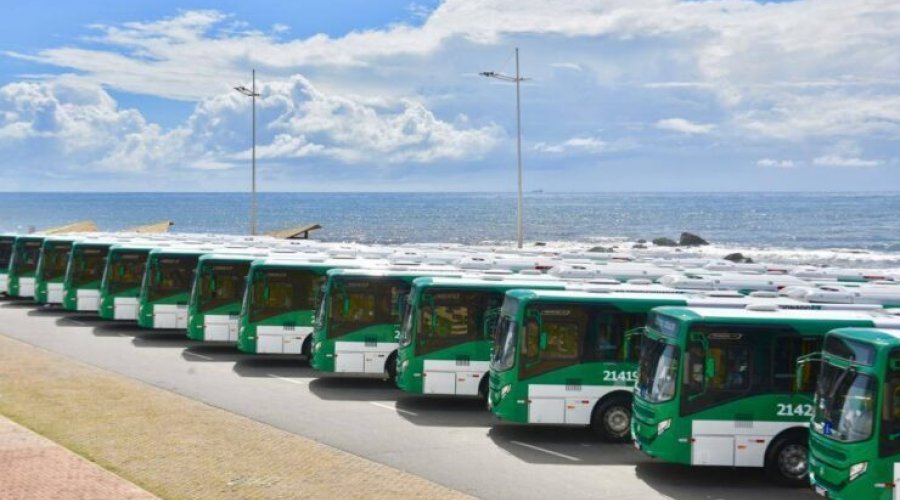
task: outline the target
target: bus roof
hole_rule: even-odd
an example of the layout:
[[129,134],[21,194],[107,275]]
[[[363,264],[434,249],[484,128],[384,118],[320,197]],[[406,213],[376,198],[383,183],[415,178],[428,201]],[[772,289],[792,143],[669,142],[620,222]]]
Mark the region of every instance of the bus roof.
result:
[[239,254],[220,253],[216,252],[214,253],[208,253],[201,256],[200,261],[201,263],[210,261],[217,262],[229,262],[233,261],[238,262],[253,262],[265,256],[264,251],[260,256],[258,251],[257,255],[255,255],[251,252]]
[[345,258],[317,258],[306,255],[307,256],[295,258],[272,257],[257,259],[252,263],[252,268],[258,268],[277,267],[281,268],[288,267],[294,267],[308,269],[331,269],[336,268],[373,266],[386,265],[386,261],[369,259]]
[[418,287],[453,288],[495,289],[500,288],[506,290],[524,288],[564,289],[568,282],[560,280],[540,280],[528,279],[532,276],[515,279],[510,276],[481,276],[475,275],[462,277],[446,276],[433,276],[416,278],[413,283]]
[[744,320],[770,322],[797,321],[848,321],[868,322],[871,326],[882,327],[900,327],[900,315],[894,314],[882,309],[862,310],[833,310],[785,309],[760,307],[756,304],[748,307],[732,309],[701,307],[669,307],[658,309],[661,313],[684,320],[727,321],[740,321]]
[[868,343],[875,343],[893,345],[900,345],[900,327],[894,328],[876,328],[854,327],[847,327],[833,330],[830,334],[836,334],[851,339]]
[[390,266],[371,268],[336,268],[328,271],[329,276],[373,277],[422,277],[434,274],[442,275],[453,274],[460,276],[466,271],[450,266],[444,266],[424,265],[422,266]]

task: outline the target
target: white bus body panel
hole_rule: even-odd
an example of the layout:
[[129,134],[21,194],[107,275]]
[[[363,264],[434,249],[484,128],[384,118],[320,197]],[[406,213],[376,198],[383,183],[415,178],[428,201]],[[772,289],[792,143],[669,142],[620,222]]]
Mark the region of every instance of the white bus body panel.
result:
[[20,277],[19,280],[19,297],[26,298],[33,298],[35,294],[35,278],[31,277]]
[[455,395],[476,396],[482,379],[489,370],[489,361],[424,360],[424,374],[423,389],[425,394],[434,394]]
[[236,342],[238,329],[238,315],[204,315],[204,341]]
[[8,275],[5,273],[1,274],[0,275],[0,293],[8,294]]
[[139,299],[135,297],[116,297],[113,299],[114,319],[117,320],[137,320],[138,318]]
[[313,327],[309,326],[282,326],[262,325],[257,327],[257,347],[256,352],[260,354],[301,354],[303,342],[313,332]]
[[154,320],[153,324],[155,329],[186,329],[187,325],[187,306],[175,304],[155,304],[153,310],[153,314]]
[[388,356],[399,347],[397,342],[378,342],[374,343],[358,342],[347,342],[337,341],[335,345],[335,371],[339,373],[380,374],[385,373],[385,364]]
[[99,309],[100,291],[96,289],[76,289],[76,311],[98,311]]
[[610,393],[618,391],[627,391],[627,386],[608,385],[600,386],[567,385],[557,384],[535,384],[529,385],[528,396],[529,403],[528,410],[528,423],[556,424],[589,425],[593,409],[598,400]]
[[[900,480],[900,463],[895,463],[893,469],[893,482],[896,486]],[[893,499],[896,500],[900,500],[900,488],[894,488]]]
[[64,296],[64,287],[63,283],[47,283],[47,303],[52,304],[62,304]]
[[774,437],[788,428],[809,427],[806,422],[740,421],[696,420],[692,422],[692,465],[752,467],[763,467],[766,450]]

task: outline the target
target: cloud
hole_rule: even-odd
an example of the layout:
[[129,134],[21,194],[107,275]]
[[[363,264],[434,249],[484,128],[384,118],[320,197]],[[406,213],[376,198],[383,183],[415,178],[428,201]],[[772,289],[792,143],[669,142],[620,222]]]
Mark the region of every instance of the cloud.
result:
[[864,168],[871,167],[875,167],[881,165],[883,162],[879,160],[872,160],[853,157],[846,157],[838,155],[824,155],[814,159],[813,164],[817,166],[836,167]]
[[794,168],[797,164],[792,160],[780,160],[768,158],[764,158],[757,161],[756,164],[762,167],[785,168]]
[[711,132],[715,129],[715,125],[711,124],[705,124],[695,123],[685,119],[679,118],[669,118],[667,119],[662,119],[657,121],[655,125],[658,129],[677,132],[690,135],[699,134],[707,134]]
[[[227,169],[249,158],[247,126],[250,112],[250,100],[234,92],[215,96],[199,102],[185,124],[164,133],[159,126],[147,122],[138,110],[120,108],[113,98],[97,84],[74,77],[64,77],[57,80],[8,84],[0,89],[0,153],[20,156],[19,161],[49,169],[60,164],[66,168],[105,171],[133,172],[184,166],[207,170]],[[322,92],[300,75],[284,81],[269,82],[260,86],[258,145],[258,158],[286,162],[299,158],[325,158],[345,164],[360,164],[427,163],[478,158],[493,148],[503,134],[495,124],[474,128],[463,123],[451,123],[438,118],[422,104],[412,99],[387,100],[374,104],[362,99]]]
[[534,150],[542,153],[557,154],[571,153],[596,155],[621,151],[634,146],[627,141],[619,141],[612,143],[596,137],[590,137],[581,136],[574,137],[562,142],[554,143],[538,142],[533,147]]

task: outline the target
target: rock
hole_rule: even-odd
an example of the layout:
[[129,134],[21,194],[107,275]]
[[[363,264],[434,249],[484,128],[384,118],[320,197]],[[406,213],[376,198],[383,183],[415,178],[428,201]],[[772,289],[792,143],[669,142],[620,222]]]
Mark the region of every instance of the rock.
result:
[[722,258],[735,263],[748,263],[753,261],[749,257],[745,257],[742,253],[738,252],[732,253],[727,255]]
[[638,239],[636,242],[636,243],[641,244],[646,244],[647,242],[647,240],[643,239]]
[[688,232],[684,232],[680,234],[679,246],[700,246],[709,244],[706,240],[694,234]]
[[542,247],[546,246],[546,243],[544,242],[535,242],[534,245],[536,247]]
[[634,249],[646,249],[647,247],[647,246],[641,243],[638,243],[634,245],[631,247]]
[[607,253],[612,253],[614,249],[600,246],[596,246],[589,249],[588,252]]
[[678,245],[678,243],[671,239],[666,237],[662,237],[658,238],[652,239],[652,243],[657,246],[673,247]]

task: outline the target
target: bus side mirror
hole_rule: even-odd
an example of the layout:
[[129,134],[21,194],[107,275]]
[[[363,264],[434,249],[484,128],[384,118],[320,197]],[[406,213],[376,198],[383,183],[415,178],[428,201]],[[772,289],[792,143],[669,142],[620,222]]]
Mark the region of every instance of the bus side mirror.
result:
[[716,362],[714,358],[707,357],[705,361],[704,371],[706,372],[704,374],[706,379],[711,379],[715,377],[717,372]]
[[646,330],[645,326],[634,328],[625,332],[623,336],[623,346],[624,358],[628,359],[632,350],[632,338],[636,336],[640,336],[644,334]]
[[270,296],[270,290],[267,284],[263,289],[262,293],[262,297],[263,301],[267,302],[269,300]]
[[540,350],[546,350],[546,349],[548,345],[548,336],[547,332],[541,331],[539,337],[539,346]]
[[350,298],[346,296],[344,296],[342,303],[342,315],[344,316],[348,316],[349,314],[351,305]]

